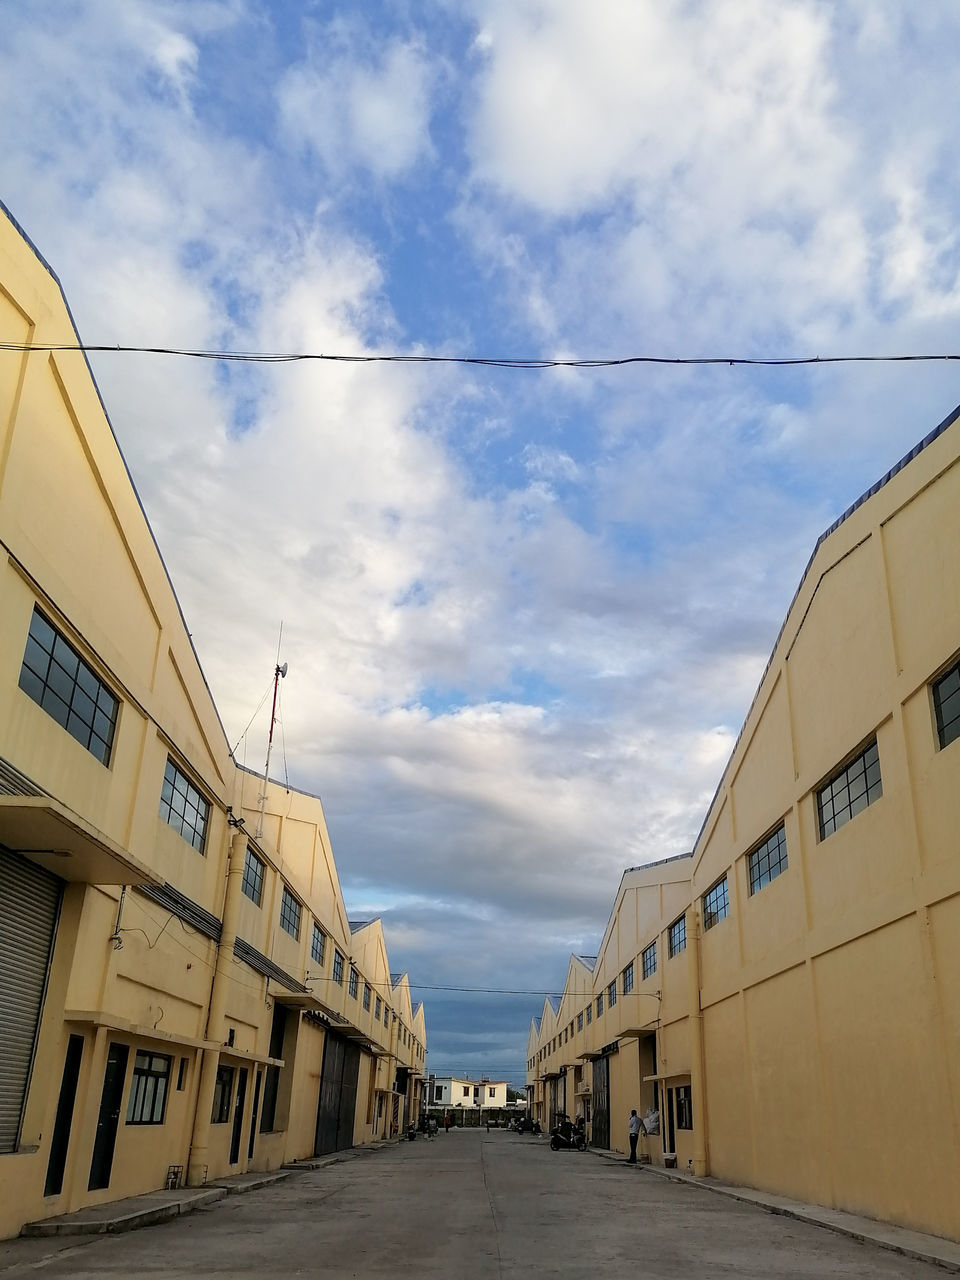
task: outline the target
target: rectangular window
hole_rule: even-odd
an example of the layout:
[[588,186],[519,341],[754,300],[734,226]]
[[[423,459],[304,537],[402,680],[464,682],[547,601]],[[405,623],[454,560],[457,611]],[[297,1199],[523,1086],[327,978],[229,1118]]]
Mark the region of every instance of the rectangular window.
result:
[[138,1051],[135,1060],[126,1120],[127,1125],[160,1125],[164,1122],[165,1107],[171,1070],[172,1058],[166,1055]]
[[820,838],[824,839],[882,795],[882,787],[877,743],[874,739],[864,750],[833,776],[827,784],[817,792],[817,801]]
[[322,966],[324,962],[325,952],[325,935],[315,921],[313,927],[311,943],[311,957],[318,965]]
[[163,783],[159,811],[161,817],[199,852],[203,854],[209,817],[210,806],[208,802],[173,761],[168,756]]
[[578,1032],[582,1032],[584,1024],[584,1016],[583,1012],[580,1012],[577,1017],[577,1028]]
[[379,1021],[381,1016],[382,1003],[381,999],[378,995],[375,1000],[375,1005],[374,1016],[375,1020]]
[[960,661],[933,683],[932,690],[935,712],[939,745],[942,750],[960,736]]
[[614,1007],[617,1001],[617,983],[615,978],[608,986],[607,991],[607,1001],[608,1009]]
[[345,958],[339,950],[335,949],[333,964],[333,979],[339,985],[343,984]]
[[233,1089],[234,1073],[234,1068],[230,1066],[220,1065],[217,1070],[211,1117],[211,1124],[226,1123],[229,1119]]
[[624,995],[630,994],[634,987],[634,964],[632,961],[624,970],[622,974],[622,990]]
[[359,977],[358,972],[355,968],[351,966],[348,982],[348,990],[349,994],[352,998],[357,999],[359,986]]
[[300,933],[301,911],[301,904],[284,885],[282,895],[280,917],[280,927],[294,938],[299,939]]
[[118,700],[73,647],[35,606],[30,626],[18,685],[102,764],[109,765],[119,706]]
[[656,940],[645,948],[641,955],[642,976],[644,980],[653,975],[657,969],[657,957]]
[[672,958],[684,950],[686,945],[685,913],[668,928],[668,956]]
[[708,930],[725,918],[729,913],[729,902],[727,876],[723,876],[702,898],[703,930]]
[[469,1087],[467,1086],[463,1086],[463,1096],[465,1097],[469,1097]]
[[363,1000],[363,1009],[369,1011],[371,1004],[371,987],[366,982],[364,985]]
[[598,1017],[602,1016],[604,1009],[604,997],[602,992],[596,999],[596,1012]]
[[385,1027],[389,1025],[390,1009],[385,1005],[384,1008],[384,1015],[383,1019]]
[[496,1093],[496,1089],[493,1087],[489,1087],[488,1092],[488,1096],[490,1100],[495,1099]]
[[748,854],[749,893],[753,895],[787,869],[787,852],[784,826],[782,823],[775,832]]
[[187,1058],[181,1057],[179,1061],[177,1084],[177,1091],[183,1091],[185,1087],[187,1068]]
[[434,1100],[438,1102],[442,1101],[443,1095],[443,1087],[436,1084],[434,1094],[435,1092]]
[[587,1006],[585,1011],[586,1015],[586,1021],[587,1025],[591,1025],[593,1014],[592,1004]]
[[693,1130],[692,1104],[692,1086],[678,1086],[676,1090],[676,1120],[677,1128],[681,1130]]
[[248,845],[246,852],[242,881],[242,891],[258,908],[262,903],[265,864]]

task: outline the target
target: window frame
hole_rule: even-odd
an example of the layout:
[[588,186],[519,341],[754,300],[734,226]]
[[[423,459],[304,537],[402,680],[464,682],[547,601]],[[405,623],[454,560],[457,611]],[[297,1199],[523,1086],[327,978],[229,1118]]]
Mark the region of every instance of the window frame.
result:
[[355,966],[351,965],[348,977],[348,993],[354,1000],[358,999],[359,991],[359,973]]
[[362,1002],[364,1011],[369,1011],[371,1006],[371,1000],[372,990],[370,984],[365,981],[364,983],[363,1000]]
[[608,984],[606,993],[607,999],[607,1006],[608,1010],[616,1006],[617,1000],[617,979],[615,978]]
[[625,996],[631,993],[634,989],[635,977],[635,965],[633,960],[624,969],[621,974],[622,994]]
[[[200,788],[170,754],[168,754],[162,782],[159,815],[176,833],[204,857],[206,852],[206,843],[209,830],[212,803]],[[178,791],[183,798],[183,813],[175,814],[173,800]],[[188,821],[187,806],[189,802],[198,819],[202,819],[202,827],[198,827],[195,821]],[[176,784],[181,779],[186,789],[182,790]],[[170,796],[164,795],[169,786]],[[191,835],[187,835],[187,829],[191,831]]]
[[344,967],[347,960],[339,948],[335,948],[334,953],[332,976],[337,985],[343,986],[344,978]]
[[584,1013],[581,1011],[577,1016],[577,1029],[578,1033],[583,1031],[584,1021]]
[[[933,703],[934,717],[937,733],[938,749],[943,750],[960,738],[960,659],[957,659],[930,682],[931,695]],[[944,702],[948,702],[952,699],[956,699],[957,711],[946,721],[943,715]],[[948,680],[956,681],[956,687],[949,690],[944,700],[939,691]]]
[[282,888],[279,922],[280,928],[295,940],[299,942],[301,929],[303,906],[285,883]]
[[[122,701],[58,626],[35,604],[28,629],[17,686],[37,705],[103,766],[110,769]],[[44,628],[51,634],[51,640],[44,633]]]
[[692,1085],[678,1085],[675,1090],[675,1102],[676,1124],[677,1130],[693,1131],[692,1090]]
[[701,897],[701,907],[704,933],[713,928],[729,916],[730,912],[729,889],[728,875],[726,871]]
[[242,893],[260,909],[262,903],[266,869],[266,863],[254,851],[248,843],[246,850],[241,886]]
[[311,940],[311,959],[322,968],[325,962],[326,942],[326,935],[318,923],[314,919]]
[[668,927],[668,958],[673,958],[682,953],[686,948],[687,943],[686,934],[686,910]]
[[[147,1050],[136,1050],[126,1115],[125,1124],[135,1127],[150,1126],[161,1126],[164,1122],[172,1070],[172,1056]],[[159,1069],[153,1064],[158,1060],[166,1065]],[[146,1066],[141,1063],[142,1059],[146,1059]],[[149,1107],[149,1116],[144,1117]],[[159,1116],[155,1113],[159,1105]]]
[[[657,971],[658,960],[657,953],[657,942],[655,938],[650,944],[641,951],[641,972],[643,981],[654,975]],[[648,957],[652,957],[652,964],[648,964]]]
[[597,996],[595,1001],[597,1018],[601,1017],[604,1012],[604,993],[600,992]]
[[[818,836],[821,842],[844,826],[883,795],[881,769],[877,736],[875,735],[851,755],[816,788],[816,804]],[[862,777],[866,785],[864,791],[851,798],[851,787]],[[847,801],[840,807],[838,820],[837,798],[845,792]],[[868,774],[876,765],[876,779],[870,783]],[[830,807],[830,814],[825,817],[825,798]],[[862,796],[866,796],[864,804],[858,804]],[[867,758],[872,752],[874,759],[867,762]],[[834,790],[843,781],[842,789]],[[857,765],[862,765],[860,771],[855,770]]]
[[236,1069],[231,1065],[220,1063],[217,1067],[214,1092],[211,1109],[211,1124],[224,1124],[229,1122],[236,1074]]
[[586,1016],[586,1023],[588,1026],[592,1023],[593,1017],[593,1003],[592,1002],[586,1006],[585,1012]]
[[[778,826],[757,843],[746,855],[746,861],[748,892],[751,897],[759,892],[788,869],[788,852],[785,831],[785,823],[781,821]],[[770,848],[772,841],[776,841],[776,851]]]

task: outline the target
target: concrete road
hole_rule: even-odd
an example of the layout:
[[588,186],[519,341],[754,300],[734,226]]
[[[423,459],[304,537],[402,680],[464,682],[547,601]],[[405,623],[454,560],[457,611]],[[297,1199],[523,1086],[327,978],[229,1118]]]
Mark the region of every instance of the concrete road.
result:
[[942,1270],[839,1235],[588,1154],[550,1151],[545,1140],[499,1131],[466,1130],[366,1153],[348,1153],[343,1161],[246,1195],[235,1196],[175,1221],[125,1235],[70,1241],[16,1241],[0,1244],[0,1276],[70,1277],[75,1280],[114,1276],[181,1278],[322,1276],[334,1280],[358,1277],[403,1277],[475,1280],[554,1277],[582,1280],[639,1275],[665,1280],[695,1277],[870,1277],[913,1277],[933,1280]]

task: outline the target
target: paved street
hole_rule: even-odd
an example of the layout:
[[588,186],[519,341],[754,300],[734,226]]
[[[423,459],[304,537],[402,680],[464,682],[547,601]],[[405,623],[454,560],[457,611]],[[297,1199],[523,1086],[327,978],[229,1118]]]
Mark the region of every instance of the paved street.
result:
[[124,1235],[79,1240],[23,1240],[0,1244],[0,1276],[87,1277],[164,1275],[165,1280],[211,1277],[434,1277],[488,1280],[563,1276],[573,1280],[597,1280],[598,1276],[702,1277],[913,1277],[931,1280],[945,1272],[926,1264],[687,1185],[586,1154],[550,1151],[545,1140],[502,1132],[456,1131],[378,1151],[349,1153],[341,1162],[217,1204],[178,1220]]

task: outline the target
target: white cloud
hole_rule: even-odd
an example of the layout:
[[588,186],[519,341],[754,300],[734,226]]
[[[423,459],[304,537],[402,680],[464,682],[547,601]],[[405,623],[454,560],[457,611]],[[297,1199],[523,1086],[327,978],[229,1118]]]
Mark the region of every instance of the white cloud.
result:
[[[369,51],[348,35],[342,26],[337,25],[318,36],[312,57],[288,70],[279,83],[277,93],[281,118],[292,143],[314,154],[330,172],[340,175],[359,165],[381,178],[397,178],[415,165],[430,149],[429,126],[434,73],[421,48],[410,42],[393,40]],[[327,40],[346,49],[331,58]]]

